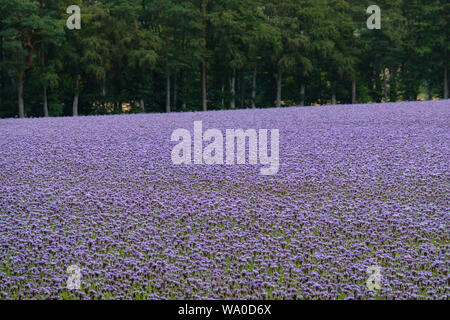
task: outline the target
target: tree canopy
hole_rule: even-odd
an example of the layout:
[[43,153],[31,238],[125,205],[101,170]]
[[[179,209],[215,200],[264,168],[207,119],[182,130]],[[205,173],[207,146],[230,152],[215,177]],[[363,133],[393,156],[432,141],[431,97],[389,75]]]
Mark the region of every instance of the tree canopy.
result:
[[[62,0],[3,0],[0,4],[0,117],[28,117],[119,113],[160,112],[302,105],[359,103],[440,98],[448,99],[449,31],[449,2],[442,0],[378,0],[377,4],[381,10],[381,29],[369,29],[366,22],[370,15],[367,11],[372,1],[338,0],[115,0],[110,1]],[[71,14],[66,11],[71,4],[80,7],[81,28],[69,29],[65,23]]]

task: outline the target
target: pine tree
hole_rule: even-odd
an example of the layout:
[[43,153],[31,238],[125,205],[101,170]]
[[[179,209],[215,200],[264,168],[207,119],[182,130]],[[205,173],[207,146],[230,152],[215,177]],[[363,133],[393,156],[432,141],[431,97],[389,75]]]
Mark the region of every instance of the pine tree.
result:
[[7,57],[5,63],[7,68],[14,71],[14,77],[17,84],[18,104],[19,117],[25,117],[26,112],[23,95],[25,77],[27,72],[33,65],[33,59],[37,53],[40,47],[46,43],[56,41],[60,33],[57,21],[50,13],[46,1],[34,1],[4,0],[0,5],[0,10],[2,17],[2,23],[3,29],[0,34],[3,39],[2,45],[4,53]]

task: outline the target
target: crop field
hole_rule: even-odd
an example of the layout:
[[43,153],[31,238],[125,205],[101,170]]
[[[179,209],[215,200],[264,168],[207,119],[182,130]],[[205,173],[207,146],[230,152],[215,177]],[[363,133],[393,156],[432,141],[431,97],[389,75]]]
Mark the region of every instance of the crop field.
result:
[[[187,113],[0,120],[0,299],[450,299],[449,274],[449,173],[450,100],[422,102],[202,112]],[[203,128],[280,129],[279,173],[272,176],[259,175],[259,165],[173,165],[171,133],[178,128],[192,130],[194,121],[203,121]],[[74,290],[67,289],[68,269],[72,264],[81,268],[81,288]],[[367,284],[370,266],[380,267],[381,286],[372,290]]]

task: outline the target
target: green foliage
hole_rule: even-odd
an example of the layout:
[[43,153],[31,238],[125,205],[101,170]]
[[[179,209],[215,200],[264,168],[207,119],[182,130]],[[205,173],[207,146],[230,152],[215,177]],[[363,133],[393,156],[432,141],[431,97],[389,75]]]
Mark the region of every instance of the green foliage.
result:
[[[261,108],[275,106],[278,75],[283,88],[281,100],[287,105],[329,103],[333,95],[339,103],[350,103],[352,99],[352,80],[357,84],[357,98],[359,102],[410,100],[422,93],[429,97],[443,98],[444,70],[448,70],[449,2],[444,0],[378,0],[382,13],[382,30],[368,30],[366,9],[373,1],[331,0],[101,0],[1,0],[0,5],[0,118],[18,115],[17,91],[22,80],[24,89],[25,113],[28,117],[45,115],[44,98],[50,116],[71,115],[74,96],[79,95],[80,114],[134,112],[163,112],[169,102],[173,111],[200,111],[202,103],[202,66],[207,67],[208,108],[225,109],[233,98],[238,100],[237,106],[249,107],[254,103]],[[81,7],[82,30],[67,30],[67,7],[73,3]],[[122,103],[131,108],[122,109]],[[202,7],[207,4],[206,15]]]

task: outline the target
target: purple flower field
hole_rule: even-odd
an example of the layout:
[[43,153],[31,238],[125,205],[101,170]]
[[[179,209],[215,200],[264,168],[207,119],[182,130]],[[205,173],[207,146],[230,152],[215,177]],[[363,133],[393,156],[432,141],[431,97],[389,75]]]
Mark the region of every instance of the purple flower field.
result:
[[[450,298],[449,275],[449,173],[450,103],[443,101],[301,108],[223,111],[196,113],[81,117],[77,118],[15,119],[0,120],[0,299],[446,299]],[[171,133],[178,128],[192,129],[194,121],[202,120],[204,128],[280,129],[280,171],[274,176],[260,176],[258,166],[246,165],[223,166],[193,165],[174,166],[171,161]],[[67,267],[77,264],[81,269],[81,290],[67,290]],[[369,290],[365,284],[369,276],[365,271],[374,264],[381,267],[381,290]]]

